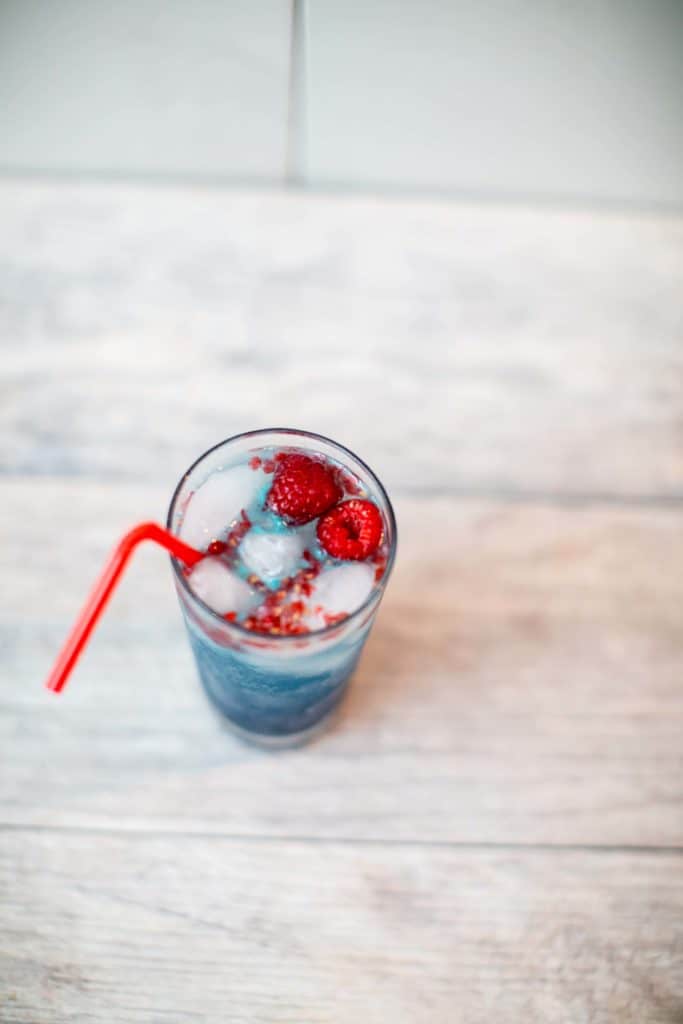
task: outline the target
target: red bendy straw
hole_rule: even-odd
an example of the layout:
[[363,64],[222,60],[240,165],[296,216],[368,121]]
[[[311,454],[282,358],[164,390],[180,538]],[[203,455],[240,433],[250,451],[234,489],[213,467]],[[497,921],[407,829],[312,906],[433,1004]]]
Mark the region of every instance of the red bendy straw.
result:
[[129,531],[118,543],[86,601],[74,626],[51,671],[46,683],[47,688],[55,692],[60,692],[65,684],[131,555],[141,541],[150,540],[159,544],[188,566],[192,566],[203,558],[204,554],[187,545],[163,528],[151,521],[138,525]]

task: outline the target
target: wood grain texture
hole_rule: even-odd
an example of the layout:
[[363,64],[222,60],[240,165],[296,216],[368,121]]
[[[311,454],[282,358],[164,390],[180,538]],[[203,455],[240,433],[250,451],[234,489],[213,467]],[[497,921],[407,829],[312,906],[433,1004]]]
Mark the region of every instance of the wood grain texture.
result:
[[570,852],[465,850],[406,845],[223,841],[216,838],[94,835],[63,832],[4,832],[0,846],[0,885],[4,904],[0,967],[5,983],[0,1012],[4,1024],[49,1024],[75,1019],[91,1022],[223,1021],[274,1024],[281,1022],[400,1024],[490,1024],[589,1022],[593,1024],[679,1024],[683,1010],[683,896],[681,855]]
[[[679,510],[408,499],[398,502],[401,556],[350,697],[333,732],[308,749],[274,756],[251,750],[230,737],[203,701],[187,646],[163,554],[143,550],[63,697],[43,693],[39,684],[110,541],[136,513],[155,514],[166,496],[158,487],[28,478],[5,484],[0,526],[15,542],[3,555],[0,576],[16,581],[1,618],[6,678],[2,724],[6,764],[0,780],[0,818],[12,822],[263,835],[421,838],[464,841],[683,845],[683,644],[683,542]],[[20,571],[30,552],[52,587],[48,611],[37,631],[32,625],[37,575]],[[451,539],[446,549],[438,537],[445,526]]]
[[[683,688],[683,477],[681,304],[683,219],[237,192],[51,187],[0,184],[0,1021],[4,1024],[162,1021],[321,1022],[680,1024],[683,1019]],[[139,518],[162,519],[173,484],[200,450],[233,431],[262,424],[265,417],[329,433],[367,456],[397,498],[400,544],[397,568],[349,697],[332,731],[307,748],[273,755],[241,745],[210,710],[198,687],[163,553],[142,549],[63,697],[44,693],[41,682],[102,560],[119,534]]]
[[56,187],[4,182],[0,186],[0,339],[4,347],[0,432],[0,462],[6,471],[172,480],[207,446],[238,430],[281,423],[319,430],[359,450],[394,490],[682,496],[681,387],[683,376],[683,218],[267,193],[111,187]]

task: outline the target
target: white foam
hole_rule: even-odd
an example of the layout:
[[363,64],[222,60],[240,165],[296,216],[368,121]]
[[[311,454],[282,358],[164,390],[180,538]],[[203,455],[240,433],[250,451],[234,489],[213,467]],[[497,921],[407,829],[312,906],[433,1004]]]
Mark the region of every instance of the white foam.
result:
[[247,465],[240,465],[232,468],[215,472],[200,486],[190,499],[180,529],[180,537],[190,545],[200,550],[205,550],[212,540],[224,538],[231,523],[240,516],[242,509],[248,509],[264,480],[262,472],[253,470]]
[[198,597],[219,614],[223,615],[229,612],[243,613],[255,604],[259,596],[249,585],[230,569],[218,557],[207,557],[197,564],[189,578],[190,587]]
[[350,562],[332,568],[322,573],[315,583],[312,595],[309,599],[309,611],[304,617],[305,624],[311,629],[319,629],[326,626],[324,615],[351,614],[363,604],[372,590],[375,582],[375,571],[373,566],[358,562]]
[[240,555],[246,567],[267,583],[293,574],[301,557],[304,547],[304,538],[295,532],[267,532],[253,528],[245,536],[240,545]]

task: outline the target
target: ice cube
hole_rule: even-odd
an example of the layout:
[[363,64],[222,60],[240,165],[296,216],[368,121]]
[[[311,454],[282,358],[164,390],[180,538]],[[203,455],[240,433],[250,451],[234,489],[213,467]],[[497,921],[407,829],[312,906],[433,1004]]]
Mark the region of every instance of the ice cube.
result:
[[372,590],[375,582],[375,571],[373,566],[358,562],[350,562],[324,571],[316,580],[312,594],[309,600],[309,610],[304,617],[304,622],[311,629],[322,629],[326,624],[325,615],[351,614],[363,604]]
[[197,596],[219,614],[223,615],[229,612],[243,613],[255,604],[260,596],[250,586],[217,557],[207,557],[196,565],[189,578],[189,585]]
[[304,538],[294,531],[282,532],[268,532],[254,527],[244,536],[239,549],[244,565],[268,584],[294,573],[301,558],[305,543]]
[[197,490],[190,499],[180,529],[180,537],[190,545],[204,551],[213,540],[225,537],[229,524],[239,517],[242,509],[249,509],[265,479],[262,472],[252,470],[247,464],[214,472]]

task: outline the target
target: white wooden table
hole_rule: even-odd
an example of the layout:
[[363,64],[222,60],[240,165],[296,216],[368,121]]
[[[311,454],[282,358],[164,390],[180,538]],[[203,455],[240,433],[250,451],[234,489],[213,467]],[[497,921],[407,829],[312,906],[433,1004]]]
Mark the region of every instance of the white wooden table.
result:
[[[681,1024],[683,1008],[683,219],[651,215],[282,194],[4,182],[0,187],[1,704],[0,709],[0,1020],[5,1024],[203,1021],[369,1024],[389,1022]],[[233,432],[262,425],[294,425],[328,434],[358,450],[383,477],[397,502],[400,559],[361,667],[336,728],[307,749],[269,755],[239,744],[209,709],[197,684],[163,555],[142,550],[62,698],[44,692],[42,680],[96,571],[119,532],[142,517],[162,518],[177,477],[201,450]]]

